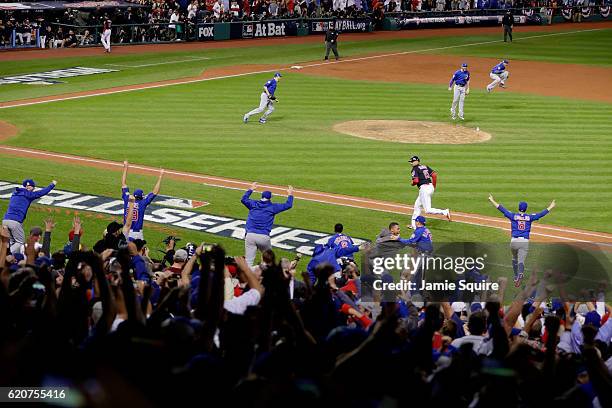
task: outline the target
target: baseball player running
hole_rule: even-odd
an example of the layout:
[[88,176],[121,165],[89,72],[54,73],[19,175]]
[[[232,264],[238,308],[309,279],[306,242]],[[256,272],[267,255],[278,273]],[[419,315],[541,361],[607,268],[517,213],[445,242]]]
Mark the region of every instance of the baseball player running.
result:
[[463,63],[460,69],[454,73],[449,84],[448,91],[454,90],[452,103],[450,111],[452,120],[456,120],[456,116],[457,104],[458,106],[459,120],[464,120],[464,104],[465,96],[469,94],[469,86],[470,74],[467,69],[468,65],[467,63]]
[[164,174],[164,170],[160,169],[159,177],[156,184],[153,189],[153,191],[145,196],[142,189],[136,189],[133,196],[135,199],[133,210],[129,212],[129,201],[130,195],[129,188],[127,185],[128,162],[124,160],[124,168],[122,176],[122,198],[124,202],[124,223],[125,225],[128,218],[128,214],[132,213],[132,224],[127,238],[130,240],[139,239],[144,240],[143,231],[142,233],[146,208],[155,198],[159,193],[162,179]]
[[547,215],[555,206],[555,200],[553,200],[547,208],[536,214],[527,214],[526,211],[529,205],[525,202],[520,202],[518,206],[519,213],[514,213],[507,210],[500,204],[496,202],[490,193],[489,200],[499,211],[503,213],[505,217],[509,219],[511,223],[511,241],[512,263],[514,274],[514,282],[516,287],[519,287],[524,273],[524,263],[528,252],[530,235],[531,223]]
[[260,97],[260,103],[259,107],[252,110],[244,115],[243,120],[244,123],[247,123],[250,116],[261,113],[267,108],[264,114],[259,120],[260,123],[265,124],[269,115],[274,111],[274,103],[278,101],[275,96],[275,92],[277,87],[278,82],[282,76],[278,71],[272,79],[266,82],[263,87],[263,91]]
[[106,53],[110,53],[111,51],[111,21],[110,19],[106,19],[103,24],[103,31],[101,37],[101,41]]
[[506,70],[506,65],[509,63],[507,59],[505,59],[493,67],[490,74],[490,78],[494,80],[486,88],[489,93],[499,84],[500,88],[505,88],[505,82],[509,76],[509,71]]
[[440,214],[446,216],[449,221],[451,221],[451,214],[449,209],[444,209],[444,210],[431,207],[431,197],[434,193],[437,182],[437,173],[428,166],[421,164],[419,156],[412,156],[410,160],[412,167],[412,185],[416,185],[419,190],[419,194],[415,202],[411,222],[411,226],[414,230],[416,227],[416,220],[421,214],[421,207],[424,208],[427,214]]

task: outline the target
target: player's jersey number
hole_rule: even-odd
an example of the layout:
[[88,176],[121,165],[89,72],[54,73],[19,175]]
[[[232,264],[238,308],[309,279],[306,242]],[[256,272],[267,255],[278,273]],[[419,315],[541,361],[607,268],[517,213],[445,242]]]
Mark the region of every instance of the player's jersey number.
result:
[[517,225],[518,230],[524,231],[526,228],[526,222],[524,221],[519,221],[518,220]]

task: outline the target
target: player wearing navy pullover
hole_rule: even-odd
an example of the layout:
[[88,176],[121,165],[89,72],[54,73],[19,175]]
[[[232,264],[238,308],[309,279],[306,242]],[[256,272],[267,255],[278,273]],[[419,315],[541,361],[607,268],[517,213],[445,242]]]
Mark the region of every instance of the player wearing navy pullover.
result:
[[22,247],[25,243],[25,236],[23,228],[23,224],[30,206],[33,201],[46,195],[58,184],[54,179],[50,185],[38,191],[34,191],[36,185],[33,179],[27,179],[22,182],[23,188],[17,187],[11,196],[7,210],[2,221],[2,225],[8,228],[10,236],[10,249],[13,254],[21,252]]
[[535,214],[527,214],[526,212],[528,205],[526,202],[520,202],[518,207],[519,213],[514,213],[509,211],[500,204],[495,201],[492,195],[489,195],[489,200],[499,211],[503,213],[505,217],[509,219],[511,223],[511,241],[512,263],[514,274],[515,287],[519,287],[524,273],[524,264],[527,254],[529,246],[530,232],[532,222],[536,221],[548,214],[555,206],[555,200],[553,200],[547,208],[540,212]]
[[259,201],[250,199],[250,197],[257,187],[257,183],[253,183],[249,189],[244,194],[241,200],[242,204],[249,209],[249,212],[246,224],[245,247],[245,257],[248,265],[251,267],[255,259],[257,250],[264,251],[271,248],[270,233],[274,223],[275,215],[293,207],[293,186],[288,186],[287,194],[288,196],[285,203],[271,203],[272,195],[270,191],[264,191]]

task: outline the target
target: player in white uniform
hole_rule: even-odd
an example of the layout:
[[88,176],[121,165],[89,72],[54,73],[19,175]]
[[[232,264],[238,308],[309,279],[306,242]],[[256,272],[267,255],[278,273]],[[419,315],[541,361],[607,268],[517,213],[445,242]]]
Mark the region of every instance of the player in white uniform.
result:
[[451,214],[448,208],[443,210],[431,207],[431,196],[433,195],[437,181],[437,173],[428,166],[420,164],[420,158],[417,156],[412,156],[410,160],[412,167],[412,171],[411,175],[412,179],[412,185],[418,186],[419,194],[415,202],[412,217],[411,226],[414,230],[416,227],[416,218],[421,215],[421,206],[427,214],[438,214],[446,216],[449,221],[451,221]]
[[453,99],[450,111],[452,120],[456,120],[457,106],[458,108],[459,120],[464,120],[464,104],[465,96],[469,94],[469,88],[470,74],[467,69],[468,65],[467,63],[463,63],[460,70],[455,71],[449,85],[448,91],[454,90]]
[[501,88],[505,88],[505,82],[509,76],[509,71],[506,70],[506,66],[509,62],[505,59],[491,69],[490,78],[494,80],[487,87],[487,92],[491,92],[498,84]]
[[111,51],[111,21],[108,19],[104,21],[103,30],[101,37],[101,41],[105,49],[105,52],[110,53]]

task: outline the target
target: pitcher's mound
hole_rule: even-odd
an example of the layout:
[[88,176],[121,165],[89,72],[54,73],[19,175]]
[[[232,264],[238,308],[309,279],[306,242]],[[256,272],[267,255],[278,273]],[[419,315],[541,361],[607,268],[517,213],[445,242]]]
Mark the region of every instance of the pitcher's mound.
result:
[[403,143],[426,144],[463,144],[483,142],[492,139],[489,133],[458,125],[437,122],[394,120],[358,120],[356,121],[348,121],[339,123],[333,126],[334,131],[362,138]]

